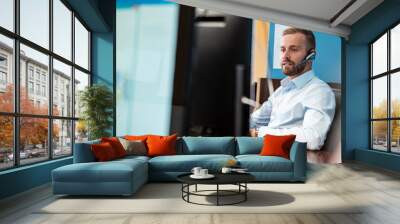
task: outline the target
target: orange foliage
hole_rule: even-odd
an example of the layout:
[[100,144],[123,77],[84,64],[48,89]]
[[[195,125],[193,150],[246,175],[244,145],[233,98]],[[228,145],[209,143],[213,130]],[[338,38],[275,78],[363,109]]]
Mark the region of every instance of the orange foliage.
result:
[[[46,144],[48,137],[48,118],[43,118],[21,117],[20,120],[20,140],[20,148],[23,149],[25,145],[36,144]],[[21,113],[26,114],[33,114],[48,115],[48,108],[47,104],[42,104],[47,106],[36,105],[30,100],[25,88],[21,87],[20,90],[20,107]],[[13,146],[13,116],[0,116],[0,146],[5,148],[9,148]],[[0,93],[0,111],[5,112],[13,112],[14,101],[13,92],[13,85],[8,85],[6,93]],[[53,138],[58,137],[59,133],[59,127],[56,125],[54,125],[53,130]],[[54,113],[59,115],[59,112],[55,107]]]

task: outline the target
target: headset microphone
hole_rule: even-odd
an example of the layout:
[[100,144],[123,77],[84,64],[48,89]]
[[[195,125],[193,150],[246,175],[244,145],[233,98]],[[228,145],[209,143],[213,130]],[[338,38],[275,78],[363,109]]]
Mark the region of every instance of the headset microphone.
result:
[[308,62],[306,61],[314,60],[315,58],[316,53],[317,52],[313,51],[305,57],[301,62],[295,65],[296,68],[300,68],[298,67],[301,66],[306,63]]

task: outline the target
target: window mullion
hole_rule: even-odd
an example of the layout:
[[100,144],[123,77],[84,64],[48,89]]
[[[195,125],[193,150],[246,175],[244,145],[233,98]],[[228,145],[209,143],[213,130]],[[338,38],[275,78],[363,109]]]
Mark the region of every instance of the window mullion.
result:
[[[50,117],[48,121],[48,145],[49,159],[53,159],[53,118],[52,120],[53,112],[53,63],[53,59],[52,55],[49,55],[49,61],[48,82],[48,87],[49,95],[48,93],[49,103],[49,108],[48,112]],[[50,52],[53,52],[53,0],[49,0],[49,48]]]
[[[387,102],[388,117],[390,118],[392,117],[391,106],[391,75],[390,72],[387,76],[387,90],[388,88],[387,95]],[[387,33],[387,71],[391,70],[390,69],[390,29]],[[391,126],[392,122],[391,120],[387,122],[388,141],[389,141],[387,151],[390,152],[391,152],[392,139],[391,140],[392,124]]]
[[[19,115],[20,109],[19,103],[20,99],[20,46],[19,39],[15,37],[14,42],[14,69],[13,67],[14,75],[14,112]],[[14,166],[20,166],[20,156],[19,149],[20,141],[19,135],[20,137],[20,118],[14,115],[14,136],[13,134],[14,142]],[[20,10],[20,0],[14,0],[14,29],[17,35],[19,35],[20,29],[19,8]]]
[[[76,12],[72,11],[71,21],[72,25],[72,33],[71,31],[72,39],[71,37],[72,45],[71,53],[72,57],[72,62],[73,66],[71,68],[71,92],[72,90],[71,99],[72,104],[71,107],[71,117],[75,118],[75,23],[74,19],[75,17],[75,13]],[[75,131],[76,121],[74,120],[73,119],[72,124],[71,141],[71,145],[72,155],[74,154],[75,136]]]

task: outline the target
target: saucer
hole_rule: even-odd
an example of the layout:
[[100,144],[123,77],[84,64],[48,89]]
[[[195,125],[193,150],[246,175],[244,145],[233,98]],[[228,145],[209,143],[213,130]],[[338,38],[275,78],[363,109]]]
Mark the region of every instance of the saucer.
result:
[[211,174],[203,175],[196,175],[192,174],[191,176],[190,174],[190,178],[197,179],[210,179],[215,177],[215,176]]

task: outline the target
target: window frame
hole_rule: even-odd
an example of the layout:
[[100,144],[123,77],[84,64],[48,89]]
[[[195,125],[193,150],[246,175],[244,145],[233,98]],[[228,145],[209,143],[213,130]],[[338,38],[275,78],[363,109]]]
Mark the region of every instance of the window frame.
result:
[[[70,116],[59,116],[53,115],[53,59],[72,67],[71,68],[71,89],[72,95],[71,104],[74,105],[75,101],[75,69],[87,74],[89,78],[88,86],[92,85],[91,53],[92,45],[91,41],[92,31],[79,15],[72,8],[65,0],[59,0],[67,9],[71,11],[71,16],[70,20],[71,24],[71,59],[67,59],[53,51],[53,25],[54,21],[53,14],[53,0],[48,0],[49,6],[49,45],[48,49],[27,39],[20,35],[20,0],[13,0],[14,19],[14,30],[12,31],[0,26],[0,35],[13,39],[13,62],[11,71],[14,79],[14,107],[13,112],[0,112],[0,116],[12,117],[13,121],[13,152],[14,156],[13,166],[10,167],[0,168],[0,172],[8,170],[40,163],[52,160],[56,160],[68,157],[73,156],[75,139],[75,130],[76,122],[80,118],[75,116],[75,109],[73,106]],[[47,102],[49,109],[46,115],[21,113],[20,108],[20,45],[22,44],[48,56],[49,61],[48,66],[48,74],[45,94],[48,98]],[[47,147],[48,153],[47,157],[37,162],[21,164],[19,145],[20,137],[20,118],[43,118],[47,119],[48,125]],[[71,153],[67,155],[57,156],[53,155],[54,152],[52,132],[53,134],[53,122],[59,120],[71,121]],[[75,63],[75,18],[81,23],[88,32],[88,70]],[[41,71],[38,82],[36,82],[36,68],[33,71],[33,78],[32,80],[28,71],[26,75],[26,81],[33,81],[34,85],[39,82],[42,87]],[[29,64],[27,64],[27,71],[30,69]]]
[[[389,153],[394,154],[400,154],[400,152],[392,152],[392,129],[391,125],[392,121],[399,121],[400,117],[392,117],[392,105],[391,92],[392,88],[391,83],[392,76],[399,72],[400,72],[400,67],[391,69],[391,50],[392,52],[391,43],[391,30],[397,26],[400,25],[400,21],[397,21],[380,34],[368,44],[369,50],[369,87],[369,148],[370,150]],[[386,77],[387,95],[387,104],[386,106],[387,114],[386,118],[373,118],[373,82],[374,80],[382,77]],[[382,73],[374,75],[373,72],[373,44],[386,34],[387,36],[387,64],[386,71]],[[386,143],[387,146],[385,151],[374,148],[373,127],[372,123],[376,121],[386,121],[387,131],[386,136],[387,134]]]

